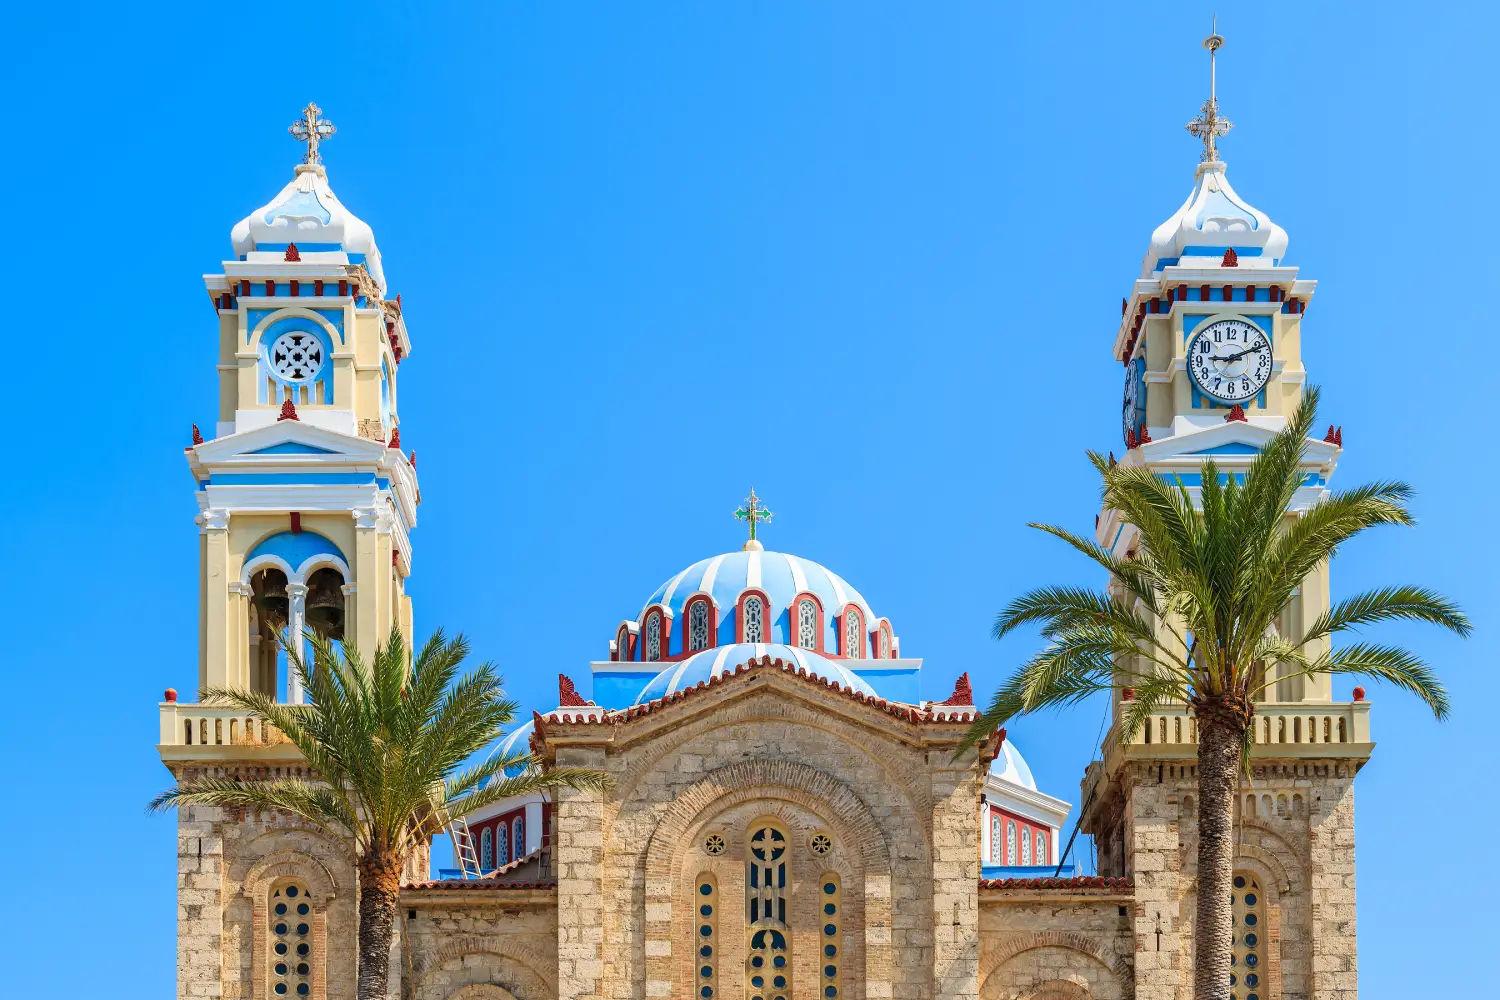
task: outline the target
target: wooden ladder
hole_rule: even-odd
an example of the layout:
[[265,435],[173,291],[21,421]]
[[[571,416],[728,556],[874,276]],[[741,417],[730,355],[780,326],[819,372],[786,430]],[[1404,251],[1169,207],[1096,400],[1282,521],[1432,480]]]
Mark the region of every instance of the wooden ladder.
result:
[[453,845],[454,855],[464,879],[477,879],[482,877],[478,857],[475,851],[473,838],[465,818],[459,817],[452,820],[448,826]]

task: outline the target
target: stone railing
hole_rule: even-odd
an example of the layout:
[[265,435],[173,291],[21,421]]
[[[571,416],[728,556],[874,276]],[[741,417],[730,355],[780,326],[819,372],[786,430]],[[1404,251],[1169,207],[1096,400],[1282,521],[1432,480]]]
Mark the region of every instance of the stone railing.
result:
[[[1256,746],[1287,744],[1308,746],[1326,744],[1366,744],[1370,743],[1369,702],[1358,701],[1345,703],[1257,703],[1252,740]],[[1196,719],[1188,706],[1164,706],[1153,714],[1129,742],[1129,746],[1196,745],[1198,739]]]
[[246,747],[268,747],[290,743],[284,735],[268,723],[229,706],[160,702],[160,745],[177,747],[239,746]]

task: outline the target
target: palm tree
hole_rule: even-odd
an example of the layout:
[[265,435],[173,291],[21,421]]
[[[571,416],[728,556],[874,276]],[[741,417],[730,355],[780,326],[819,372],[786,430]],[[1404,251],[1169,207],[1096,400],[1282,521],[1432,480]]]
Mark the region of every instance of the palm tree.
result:
[[1082,588],[1046,586],[1016,599],[997,616],[993,632],[997,639],[1028,623],[1039,623],[1047,646],[1011,675],[966,737],[971,746],[1015,715],[1076,703],[1099,691],[1128,688],[1118,735],[1127,742],[1164,702],[1190,705],[1198,722],[1198,876],[1193,993],[1196,1000],[1227,998],[1230,968],[1233,805],[1240,772],[1247,765],[1256,703],[1278,678],[1353,673],[1389,682],[1420,697],[1440,720],[1449,712],[1448,696],[1431,668],[1406,649],[1360,641],[1333,649],[1329,639],[1339,633],[1387,620],[1425,620],[1466,636],[1471,625],[1454,603],[1429,589],[1405,585],[1373,590],[1340,601],[1297,635],[1279,635],[1275,622],[1300,585],[1344,543],[1373,525],[1414,523],[1405,505],[1412,490],[1400,482],[1379,482],[1327,495],[1294,517],[1287,512],[1305,478],[1300,459],[1316,414],[1318,391],[1310,387],[1289,423],[1255,456],[1243,478],[1221,474],[1212,459],[1201,463],[1201,497],[1140,465],[1127,466],[1090,452],[1103,483],[1103,502],[1139,531],[1138,549],[1122,558],[1092,540],[1052,525],[1031,525],[1068,543],[1108,571],[1118,594]]
[[500,755],[455,774],[471,755],[488,745],[513,718],[517,705],[503,696],[500,678],[489,663],[459,676],[470,647],[462,635],[449,640],[438,630],[413,660],[396,628],[368,664],[348,645],[339,650],[325,637],[309,631],[312,665],[290,650],[288,655],[313,701],[306,705],[278,705],[272,695],[241,690],[205,691],[205,700],[227,703],[273,725],[295,745],[321,781],[290,778],[262,781],[206,776],[190,778],[151,801],[152,812],[193,803],[292,813],[348,848],[358,874],[358,1000],[386,1000],[389,958],[402,871],[418,848],[442,830],[449,816],[461,816],[499,800],[554,787],[601,788],[606,780],[600,772],[578,769],[537,769],[525,754]]

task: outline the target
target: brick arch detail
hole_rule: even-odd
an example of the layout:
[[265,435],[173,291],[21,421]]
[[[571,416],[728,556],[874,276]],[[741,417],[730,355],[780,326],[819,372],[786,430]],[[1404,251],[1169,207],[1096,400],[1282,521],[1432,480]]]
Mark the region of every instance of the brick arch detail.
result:
[[868,760],[890,775],[892,788],[899,790],[918,817],[928,812],[931,804],[923,797],[912,798],[911,790],[926,788],[926,778],[914,769],[895,765],[893,757],[867,753],[865,748],[869,741],[868,730],[835,714],[803,701],[799,692],[791,695],[772,689],[763,689],[746,698],[736,698],[708,713],[702,714],[672,732],[655,737],[650,749],[640,754],[617,779],[614,794],[617,801],[628,801],[643,778],[655,772],[661,761],[692,741],[716,729],[766,718],[767,700],[773,700],[776,718],[803,725],[835,738],[864,753]]
[[514,994],[504,988],[494,984],[471,984],[461,987],[448,995],[447,1000],[517,1000]]
[[1087,988],[1073,981],[1057,979],[1040,983],[1019,996],[1016,1000],[1091,1000],[1092,995]]
[[1124,956],[1110,959],[1094,939],[1073,932],[1053,931],[1041,931],[1009,937],[998,947],[983,970],[980,979],[981,990],[995,972],[1020,955],[1039,948],[1052,947],[1069,949],[1093,959],[1117,979],[1118,983],[1128,995],[1133,978],[1133,969],[1129,959]]
[[[428,961],[424,962],[415,977],[416,995],[421,996],[446,961],[473,955],[485,955],[510,964],[520,972],[519,981],[511,983],[510,987],[520,990],[519,997],[539,1000],[557,994],[551,978],[539,970],[538,966],[546,967],[539,954],[527,946],[508,942],[501,944],[493,937],[465,936],[453,940],[444,946]],[[499,984],[469,984],[469,987],[494,986]],[[509,988],[502,996],[517,997]],[[475,1000],[489,995],[476,992],[473,996]],[[456,991],[452,997],[464,995]]]
[[[647,846],[645,862],[645,903],[648,911],[659,910],[661,915],[649,922],[645,931],[646,975],[648,994],[654,984],[670,989],[675,980],[671,943],[674,875],[687,846],[685,834],[708,814],[716,814],[757,799],[786,801],[833,820],[859,848],[864,889],[865,963],[867,971],[892,969],[891,861],[888,845],[868,806],[846,785],[822,771],[792,760],[752,760],[719,767],[679,795],[671,808],[655,826]],[[890,983],[886,979],[866,978],[867,996],[890,996]]]
[[269,937],[267,909],[270,889],[278,880],[295,878],[306,882],[313,893],[313,910],[310,923],[313,966],[310,1000],[324,1000],[327,995],[327,930],[328,908],[337,895],[338,885],[328,868],[318,859],[302,851],[288,849],[267,854],[253,864],[242,881],[242,893],[251,903],[251,997],[255,1000],[268,1000],[270,994],[267,980]]

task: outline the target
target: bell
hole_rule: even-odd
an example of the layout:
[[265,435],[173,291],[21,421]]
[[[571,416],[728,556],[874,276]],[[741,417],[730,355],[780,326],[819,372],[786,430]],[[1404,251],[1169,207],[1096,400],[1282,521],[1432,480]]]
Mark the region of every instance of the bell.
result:
[[344,595],[342,591],[343,581],[336,571],[324,569],[315,572],[310,580],[305,606],[307,626],[334,640],[342,640],[344,635],[345,607]]
[[286,587],[286,577],[278,570],[266,570],[257,574],[253,581],[254,600],[262,620],[277,627],[284,627],[288,620],[290,603]]

